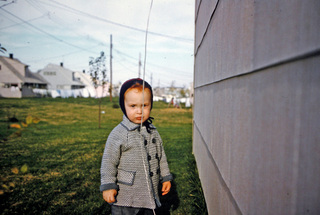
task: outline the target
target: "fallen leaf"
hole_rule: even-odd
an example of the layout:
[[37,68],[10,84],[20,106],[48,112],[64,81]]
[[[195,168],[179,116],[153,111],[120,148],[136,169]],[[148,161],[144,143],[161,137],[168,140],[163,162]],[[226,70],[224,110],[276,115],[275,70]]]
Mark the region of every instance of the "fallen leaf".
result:
[[10,127],[12,128],[16,128],[20,129],[22,127],[18,124],[11,124]]
[[29,115],[26,117],[26,124],[31,124],[33,119],[33,117]]
[[3,184],[2,186],[5,190],[9,190],[9,187],[7,185]]
[[11,172],[15,174],[18,174],[19,173],[19,169],[17,167],[13,167],[15,168],[12,168]]
[[22,173],[26,173],[28,170],[28,166],[29,165],[25,164],[20,168],[22,169],[20,169]]
[[34,117],[32,122],[36,124],[40,122],[40,119],[38,117]]

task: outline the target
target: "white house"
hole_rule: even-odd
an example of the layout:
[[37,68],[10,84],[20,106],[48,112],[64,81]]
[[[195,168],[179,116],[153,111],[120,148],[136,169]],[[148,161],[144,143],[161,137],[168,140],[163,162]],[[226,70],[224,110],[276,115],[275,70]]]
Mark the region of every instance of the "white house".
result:
[[61,66],[53,64],[49,64],[43,69],[37,72],[48,82],[48,90],[63,90],[80,89],[85,87],[85,84],[80,81],[75,74],[76,72],[70,70],[64,67],[62,63],[59,65]]
[[8,97],[12,98],[31,97],[36,95],[31,90],[35,88],[42,89],[46,89],[47,85],[46,81],[42,79],[42,77],[37,74],[30,71],[28,65],[25,64],[16,59],[13,58],[13,54],[10,54],[10,57],[0,56],[0,97]]
[[[107,83],[103,86],[99,86],[95,88],[90,75],[83,72],[79,72],[70,70],[64,67],[62,62],[60,65],[61,66],[53,64],[49,64],[43,69],[38,72],[48,83],[48,88],[47,95],[53,97],[61,97],[65,98],[70,97],[92,97],[96,98],[105,97],[109,95],[108,88],[109,90],[109,83]],[[39,93],[43,93],[41,90]]]

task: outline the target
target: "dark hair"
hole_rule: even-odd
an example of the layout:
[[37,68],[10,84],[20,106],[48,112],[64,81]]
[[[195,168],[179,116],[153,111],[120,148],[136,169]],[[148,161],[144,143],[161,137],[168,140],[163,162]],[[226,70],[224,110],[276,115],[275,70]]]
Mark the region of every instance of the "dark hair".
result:
[[130,88],[135,88],[138,86],[143,86],[143,81],[144,83],[145,89],[149,89],[151,94],[151,111],[153,104],[153,96],[152,87],[145,81],[139,78],[134,78],[136,79],[132,79],[128,80],[121,86],[119,100],[119,104],[123,113],[127,116],[124,104],[124,98],[126,91]]

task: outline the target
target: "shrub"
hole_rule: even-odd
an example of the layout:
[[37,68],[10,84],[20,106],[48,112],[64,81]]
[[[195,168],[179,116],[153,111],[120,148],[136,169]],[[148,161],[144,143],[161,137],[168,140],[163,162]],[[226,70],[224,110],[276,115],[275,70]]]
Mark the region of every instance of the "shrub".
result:
[[111,106],[115,109],[118,109],[119,107],[120,106],[116,103],[115,103]]

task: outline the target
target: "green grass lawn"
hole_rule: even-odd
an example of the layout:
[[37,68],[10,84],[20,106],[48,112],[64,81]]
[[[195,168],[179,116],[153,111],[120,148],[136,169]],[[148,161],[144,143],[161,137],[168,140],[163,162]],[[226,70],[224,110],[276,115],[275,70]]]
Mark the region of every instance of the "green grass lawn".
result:
[[[0,141],[1,153],[0,157],[1,167],[0,195],[1,205],[0,214],[110,214],[110,206],[103,201],[99,188],[100,184],[100,164],[106,140],[110,132],[122,119],[122,112],[105,98],[102,103],[102,109],[106,113],[101,115],[101,129],[98,128],[98,103],[97,99],[73,98],[66,99],[56,98],[28,98],[24,99],[0,99]],[[171,192],[162,199],[163,206],[173,214],[206,214],[205,204],[192,151],[192,109],[181,109],[167,108],[167,104],[160,102],[155,102],[151,115],[155,118],[154,123],[162,137],[170,169],[175,178]],[[13,124],[19,124],[22,128],[9,128]]]

